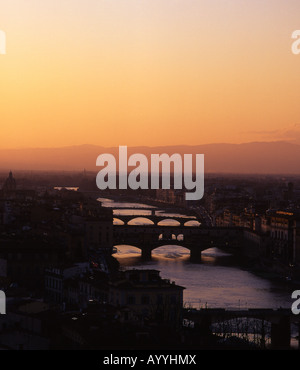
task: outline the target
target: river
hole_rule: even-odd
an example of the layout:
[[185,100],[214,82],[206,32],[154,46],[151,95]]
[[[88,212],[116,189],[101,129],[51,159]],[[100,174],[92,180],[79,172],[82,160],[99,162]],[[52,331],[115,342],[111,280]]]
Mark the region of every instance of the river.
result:
[[[152,260],[148,262],[142,261],[140,250],[131,246],[117,246],[118,251],[114,256],[119,262],[122,269],[136,268],[141,269],[154,269],[159,270],[162,277],[184,287],[184,306],[189,307],[200,308],[204,307],[213,308],[239,309],[258,308],[290,308],[292,303],[291,294],[294,289],[289,282],[279,281],[273,281],[269,279],[263,278],[241,268],[233,255],[215,248],[208,249],[202,253],[202,262],[198,264],[189,262],[189,250],[181,247],[166,246],[155,249],[152,253]],[[137,203],[118,203],[111,200],[101,198],[102,206],[124,207],[124,210],[114,210],[116,219],[119,213],[136,215],[142,213],[146,216],[150,211],[125,210],[127,206],[141,208],[148,205]],[[144,224],[148,221],[138,217],[132,224]]]

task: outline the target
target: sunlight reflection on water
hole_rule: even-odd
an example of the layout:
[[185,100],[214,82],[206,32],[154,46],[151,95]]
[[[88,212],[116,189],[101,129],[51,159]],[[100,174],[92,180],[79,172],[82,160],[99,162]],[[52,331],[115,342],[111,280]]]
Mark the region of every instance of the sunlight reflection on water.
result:
[[[234,261],[230,254],[215,248],[211,248],[202,252],[202,263],[195,264],[190,262],[190,251],[180,246],[166,245],[152,251],[152,260],[147,262],[141,260],[141,251],[137,248],[130,246],[116,246],[119,252],[114,254],[123,269],[132,268],[146,269],[151,268],[160,270],[162,278],[169,279],[186,288],[184,292],[184,304],[198,308],[204,306],[230,308],[236,309],[241,308],[290,308],[292,303],[291,298],[291,287],[284,282],[273,282],[255,275],[248,271],[241,269]],[[152,211],[140,210],[124,210],[114,212],[121,212],[126,215],[145,215],[150,215]],[[112,203],[117,206],[128,207],[149,207],[148,205],[132,203]],[[151,221],[144,218],[136,218],[130,222],[136,225],[151,223]],[[176,216],[186,216],[175,214],[165,214],[157,209],[157,214],[161,214],[167,217]],[[113,204],[107,202],[103,201],[103,204]],[[196,227],[197,222],[192,221]],[[171,224],[166,221],[166,225]]]

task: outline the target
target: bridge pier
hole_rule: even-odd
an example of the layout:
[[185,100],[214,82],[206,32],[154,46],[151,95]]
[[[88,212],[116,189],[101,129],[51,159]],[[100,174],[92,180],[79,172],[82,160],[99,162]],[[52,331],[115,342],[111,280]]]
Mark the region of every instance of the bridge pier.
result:
[[142,248],[142,252],[141,254],[142,260],[146,261],[150,261],[152,257],[151,256],[152,252],[151,254],[152,250],[149,248]]
[[196,248],[191,248],[190,251],[190,261],[196,263],[201,263],[202,258],[201,255],[202,251],[201,248],[194,247]]
[[290,317],[288,316],[285,316],[281,317],[278,323],[276,323],[272,322],[271,327],[271,343],[272,349],[289,349],[290,347],[291,330],[290,325]]

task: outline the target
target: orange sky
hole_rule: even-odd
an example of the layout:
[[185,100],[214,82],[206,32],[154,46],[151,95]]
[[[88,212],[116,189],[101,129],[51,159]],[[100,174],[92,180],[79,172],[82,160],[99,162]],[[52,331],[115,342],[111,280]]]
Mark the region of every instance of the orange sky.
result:
[[7,55],[0,55],[0,119],[1,125],[0,148],[41,147],[56,147],[83,144],[97,144],[105,146],[119,146],[197,144],[220,142],[238,143],[259,140],[278,140],[287,138],[282,133],[300,124],[300,56],[291,54],[292,32],[300,27],[300,2],[295,0],[251,0],[22,0],[0,0],[0,29],[5,31],[7,36]]

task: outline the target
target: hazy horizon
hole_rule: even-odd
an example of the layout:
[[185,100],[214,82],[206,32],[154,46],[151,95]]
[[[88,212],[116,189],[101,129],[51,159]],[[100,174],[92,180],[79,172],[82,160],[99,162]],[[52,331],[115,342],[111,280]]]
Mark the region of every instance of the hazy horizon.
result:
[[24,146],[16,147],[0,148],[0,150],[23,150],[46,149],[58,149],[78,147],[88,147],[86,146],[95,147],[109,149],[113,148],[117,148],[120,146],[125,145],[129,148],[155,148],[186,147],[208,146],[215,145],[233,145],[235,146],[251,144],[262,144],[279,143],[283,143],[293,145],[300,145],[300,142],[294,142],[287,140],[254,140],[252,141],[248,141],[236,143],[230,142],[213,142],[193,144],[184,143],[180,144],[156,145],[135,145],[127,146],[124,142],[114,146],[110,146],[103,144],[96,144],[86,143],[70,145],[54,146]]
[[[161,154],[165,153],[171,155],[177,153],[181,155],[188,154],[201,154],[205,154],[205,173],[227,173],[284,174],[300,174],[299,160],[300,156],[300,145],[281,141],[276,142],[256,142],[240,144],[217,143],[213,144],[197,145],[185,145],[155,146],[156,147],[144,146],[128,147],[128,157],[133,154],[137,153],[144,154],[150,162],[151,154]],[[108,147],[93,145],[79,145],[54,148],[1,149],[0,154],[1,158],[0,169],[13,170],[40,170],[44,171],[63,170],[82,170],[84,169],[96,171],[101,169],[96,166],[96,160],[99,155],[107,153],[113,154],[118,162],[119,147]]]

